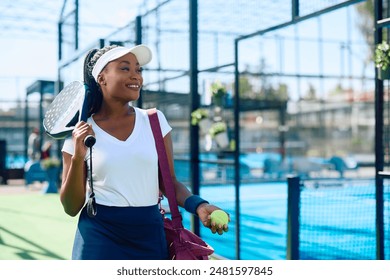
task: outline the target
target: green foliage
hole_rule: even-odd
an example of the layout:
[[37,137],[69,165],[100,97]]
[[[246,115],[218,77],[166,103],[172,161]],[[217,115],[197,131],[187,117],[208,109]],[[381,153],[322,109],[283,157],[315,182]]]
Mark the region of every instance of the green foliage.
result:
[[215,98],[223,98],[227,93],[226,87],[219,81],[215,81],[211,86],[212,96]]
[[194,125],[198,125],[199,122],[203,119],[207,118],[209,114],[208,115],[208,111],[202,108],[199,108],[195,110],[191,113],[191,124]]
[[49,158],[48,158],[41,160],[41,164],[42,168],[46,170],[47,169],[55,167],[59,167],[61,162],[60,161],[60,160],[56,158],[51,157]]
[[231,141],[230,139],[229,146],[229,147],[231,151],[235,151],[236,147],[236,142],[233,138]]
[[375,54],[374,58],[376,67],[380,68],[383,70],[387,70],[390,65],[390,48],[389,44],[385,41],[383,41],[383,42],[377,45],[375,50]]
[[213,124],[209,130],[209,133],[212,138],[215,138],[216,135],[220,133],[225,132],[227,130],[227,126],[225,122],[217,122]]
[[310,83],[309,84],[309,88],[308,90],[303,98],[305,100],[317,100],[317,96],[315,87]]
[[[370,46],[369,51],[364,53],[366,62],[372,61],[374,56],[375,51],[373,45],[374,47],[374,28],[373,24],[375,20],[374,11],[374,0],[368,0],[363,2],[356,5],[352,5],[357,9],[358,15],[356,18],[356,23],[359,30],[365,41],[367,46]],[[387,32],[383,32],[383,38],[387,38]]]
[[338,96],[343,94],[345,90],[342,85],[343,84],[338,83],[335,87],[335,88],[330,90],[329,96]]
[[245,98],[251,98],[251,95],[254,95],[254,92],[252,84],[250,82],[249,77],[244,75],[240,75],[239,79],[239,83],[240,97]]

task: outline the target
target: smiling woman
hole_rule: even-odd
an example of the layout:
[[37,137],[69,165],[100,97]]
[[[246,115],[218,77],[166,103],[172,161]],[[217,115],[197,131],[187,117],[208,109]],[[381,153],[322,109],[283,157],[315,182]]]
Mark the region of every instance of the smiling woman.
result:
[[[87,122],[80,121],[73,130],[72,137],[66,140],[63,147],[63,178],[60,195],[65,212],[71,216],[79,215],[78,229],[75,236],[72,259],[134,259],[143,260],[168,258],[168,248],[161,214],[158,203],[160,195],[166,191],[159,184],[159,172],[156,145],[149,120],[148,111],[137,107],[129,106],[130,102],[138,99],[143,83],[142,66],[150,62],[152,58],[151,50],[146,45],[139,45],[132,48],[110,46],[89,51],[84,61],[84,80],[91,97],[89,101],[89,117]],[[176,179],[173,160],[173,150],[171,136],[171,128],[163,113],[157,110],[157,114],[167,155],[170,174],[172,178],[177,204],[186,209],[190,213],[198,216],[202,223],[214,233],[222,234],[228,230],[228,226],[216,226],[209,218],[213,211],[220,209],[196,195],[192,195],[188,188]],[[87,135],[95,135],[96,143],[88,152],[83,142]],[[89,199],[85,206],[87,187],[87,180],[90,187],[88,191]]]

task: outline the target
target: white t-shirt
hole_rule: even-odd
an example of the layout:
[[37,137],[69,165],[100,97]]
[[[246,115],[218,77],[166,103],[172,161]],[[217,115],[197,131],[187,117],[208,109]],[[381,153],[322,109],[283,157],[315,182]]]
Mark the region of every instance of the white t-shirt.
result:
[[[92,165],[93,187],[97,204],[109,206],[150,206],[158,203],[159,188],[158,181],[158,158],[153,135],[148,116],[147,111],[139,108],[135,107],[135,125],[132,133],[127,140],[122,141],[112,136],[99,127],[90,116],[87,122],[91,124],[95,134],[96,142],[92,149]],[[169,133],[172,129],[161,111],[157,110],[159,120],[163,136]],[[73,155],[74,151],[73,139],[71,138],[65,140],[62,151]],[[86,155],[86,159],[89,169],[89,150]]]

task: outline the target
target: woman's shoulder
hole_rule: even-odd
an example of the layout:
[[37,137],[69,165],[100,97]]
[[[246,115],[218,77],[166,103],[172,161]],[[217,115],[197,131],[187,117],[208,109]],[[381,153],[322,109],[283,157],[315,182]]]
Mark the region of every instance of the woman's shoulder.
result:
[[[167,120],[165,116],[160,110],[156,109],[157,111],[157,115],[159,120],[160,126],[162,130],[163,136],[164,136],[172,130],[172,129]],[[150,109],[143,109],[135,107],[134,107],[138,114],[139,112],[140,114],[145,121],[146,122],[150,123],[148,119],[148,110]]]
[[[138,107],[134,107],[134,108],[137,112],[138,113],[139,113],[144,116],[148,116],[148,111],[154,108],[148,109],[143,109]],[[163,112],[156,108],[153,109],[156,109],[158,115],[160,116],[164,116]]]
[[136,112],[137,113],[141,113],[143,115],[147,115],[147,109],[145,109],[133,106],[133,107]]

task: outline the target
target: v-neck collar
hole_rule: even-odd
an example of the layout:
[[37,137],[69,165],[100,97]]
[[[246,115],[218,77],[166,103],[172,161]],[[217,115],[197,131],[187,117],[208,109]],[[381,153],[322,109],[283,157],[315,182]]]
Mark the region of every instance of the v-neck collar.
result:
[[135,117],[135,121],[133,130],[126,140],[121,140],[110,134],[103,129],[94,121],[93,117],[94,115],[91,116],[91,122],[93,126],[93,130],[98,130],[94,132],[100,132],[103,136],[111,141],[122,144],[127,144],[132,142],[134,138],[138,135],[138,129],[139,125],[138,124],[140,116],[139,111],[138,113],[138,108],[134,107]]

